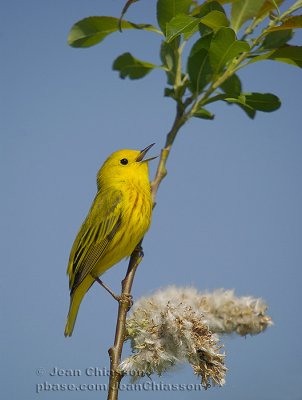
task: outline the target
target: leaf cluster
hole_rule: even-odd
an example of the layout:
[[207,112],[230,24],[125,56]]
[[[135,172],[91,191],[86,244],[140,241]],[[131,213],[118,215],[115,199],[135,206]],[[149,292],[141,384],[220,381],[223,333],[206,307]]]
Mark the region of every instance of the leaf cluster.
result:
[[[149,31],[158,35],[160,39],[160,53],[161,65],[138,59],[128,52],[121,55],[113,62],[113,69],[119,72],[120,78],[141,79],[155,69],[160,69],[166,74],[167,82],[164,94],[176,101],[179,115],[183,115],[185,120],[193,116],[202,119],[213,119],[214,115],[204,107],[219,100],[239,106],[250,118],[254,118],[257,111],[271,112],[279,108],[281,103],[277,96],[269,93],[244,93],[241,81],[236,72],[249,65],[264,60],[271,60],[290,64],[302,68],[302,46],[294,46],[289,43],[293,36],[295,29],[302,28],[302,15],[297,15],[296,11],[302,8],[302,0],[297,1],[281,13],[279,8],[285,0],[213,0],[200,2],[191,0],[157,0],[156,9],[158,27],[143,23],[135,23],[122,19],[130,6],[139,0],[128,0],[123,9],[121,19],[105,16],[97,16],[85,18],[73,25],[67,41],[71,46],[83,48],[98,44],[110,34],[120,30],[124,31],[131,29]],[[188,56],[184,57],[184,49],[189,46]]]

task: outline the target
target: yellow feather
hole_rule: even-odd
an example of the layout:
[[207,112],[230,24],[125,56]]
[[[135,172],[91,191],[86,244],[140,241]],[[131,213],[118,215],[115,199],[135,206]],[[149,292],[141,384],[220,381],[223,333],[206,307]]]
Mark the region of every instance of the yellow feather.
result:
[[107,159],[97,174],[97,184],[98,190],[89,212],[81,227],[72,247],[67,270],[71,290],[70,306],[65,329],[65,336],[71,336],[80,304],[85,294],[97,277],[124,258],[130,255],[143,237],[150,226],[152,211],[152,203],[148,170],[148,160],[142,160],[146,153],[152,145],[141,151],[133,150],[121,150],[114,153]]

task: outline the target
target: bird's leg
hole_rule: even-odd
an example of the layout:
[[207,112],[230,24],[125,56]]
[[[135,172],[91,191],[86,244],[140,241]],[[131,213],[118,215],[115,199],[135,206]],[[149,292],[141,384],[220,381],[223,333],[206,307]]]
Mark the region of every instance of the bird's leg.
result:
[[99,283],[113,298],[119,302],[121,300],[121,296],[116,295],[111,288],[104,283],[99,277],[94,277],[95,281]]
[[134,262],[130,264],[129,265],[127,275],[129,271],[129,269],[135,268],[139,265],[142,260],[144,256],[143,248],[141,244],[143,242],[140,242],[135,248],[133,252],[132,253],[131,258],[133,258]]
[[141,260],[144,256],[143,248],[141,244],[141,241],[136,247],[134,250],[134,252],[137,257],[138,258],[139,258],[141,262]]
[[95,281],[99,283],[114,299],[120,303],[123,303],[128,304],[128,308],[130,309],[131,308],[133,304],[132,295],[130,294],[123,293],[120,295],[116,295],[109,286],[106,285],[100,278],[96,277],[94,277]]
[[[95,281],[98,282],[117,302],[128,304],[128,309],[132,308],[133,302],[133,298],[131,294],[128,294],[123,292],[120,296],[115,294],[112,289],[105,284],[99,277],[94,277]],[[139,264],[144,256],[143,247],[142,249],[141,241],[136,247],[133,252],[131,256],[135,261],[134,263],[129,265],[127,273],[127,275],[132,268],[136,268]],[[125,280],[123,280],[122,285],[123,287],[125,282]]]

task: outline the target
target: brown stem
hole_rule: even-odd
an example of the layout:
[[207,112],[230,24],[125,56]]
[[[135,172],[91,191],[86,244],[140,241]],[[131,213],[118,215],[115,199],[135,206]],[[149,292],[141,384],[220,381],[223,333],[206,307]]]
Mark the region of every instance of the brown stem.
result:
[[160,160],[159,161],[156,174],[154,179],[151,183],[151,191],[153,203],[155,206],[156,202],[156,197],[159,186],[161,182],[167,174],[166,163],[172,147],[173,143],[180,128],[184,125],[188,118],[186,114],[184,113],[184,109],[182,104],[177,104],[177,110],[174,122],[171,129],[167,135],[165,145],[161,152]]
[[[107,400],[118,400],[119,385],[123,376],[123,372],[119,368],[123,346],[126,334],[126,317],[132,302],[131,290],[136,270],[143,257],[141,241],[132,254],[129,263],[126,275],[122,283],[122,288],[119,303],[117,320],[114,344],[108,351],[110,359],[110,374],[108,395]],[[172,127],[170,131],[167,135],[165,146],[162,150],[155,178],[151,184],[151,190],[153,202],[155,206],[155,200],[158,188],[161,182],[167,173],[166,168],[166,162],[173,143],[178,132],[181,127],[186,121],[187,118],[181,105],[178,105],[175,119]]]
[[[133,281],[137,267],[142,259],[141,242],[131,255],[127,272],[122,284],[122,289],[119,304],[114,344],[109,350],[110,362],[110,374],[108,396],[107,400],[118,400],[119,385],[123,376],[123,372],[119,368],[123,346],[126,334],[126,317],[131,305],[131,290]],[[155,177],[151,184],[151,193],[154,207],[156,203],[156,197],[159,186],[167,174],[166,163],[175,139],[179,130],[193,114],[192,109],[196,107],[197,101],[190,111],[185,112],[186,108],[192,103],[193,98],[189,98],[186,103],[178,102],[177,104],[176,115],[172,126],[166,137],[165,147],[162,150]]]
[[[151,184],[151,193],[154,206],[156,203],[156,197],[159,186],[167,174],[166,163],[175,139],[179,130],[201,105],[206,102],[214,91],[218,87],[229,77],[240,68],[241,64],[248,56],[253,48],[259,44],[262,38],[267,32],[267,30],[276,24],[276,22],[270,22],[269,26],[260,34],[260,36],[253,40],[250,51],[240,55],[230,67],[215,81],[210,86],[200,99],[188,98],[184,103],[180,98],[177,104],[177,110],[174,122],[171,129],[167,135],[165,145],[162,150],[155,177]],[[119,304],[114,344],[109,350],[110,362],[110,375],[108,395],[108,400],[118,400],[119,386],[124,373],[119,368],[123,346],[126,334],[126,316],[132,304],[131,290],[136,270],[142,259],[141,241],[132,254],[129,263],[127,272],[122,284],[121,296],[118,297]],[[179,60],[178,69],[178,85],[181,78],[181,65]],[[124,11],[128,8],[128,6],[137,0],[129,0],[126,4]],[[279,21],[289,13],[285,12],[279,19]],[[187,107],[193,102],[192,107],[186,112]],[[107,289],[113,296],[112,291]]]
[[130,258],[127,272],[123,281],[122,282],[122,287],[119,302],[118,312],[116,328],[114,344],[108,351],[110,359],[110,372],[108,396],[107,400],[117,400],[118,398],[119,385],[124,373],[119,368],[121,360],[121,355],[126,334],[126,316],[132,304],[131,290],[136,270],[143,257],[141,242],[140,243],[133,252]]

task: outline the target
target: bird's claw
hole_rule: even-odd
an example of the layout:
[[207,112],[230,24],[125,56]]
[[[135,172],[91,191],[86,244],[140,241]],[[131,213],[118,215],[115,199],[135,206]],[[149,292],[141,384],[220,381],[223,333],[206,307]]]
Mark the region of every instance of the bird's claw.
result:
[[128,309],[128,310],[132,307],[133,303],[133,296],[131,294],[123,293],[119,296],[118,295],[119,301],[118,299],[119,303],[126,304]]
[[143,248],[140,244],[138,245],[137,245],[134,251],[135,252],[137,257],[141,259],[144,257],[144,253]]

